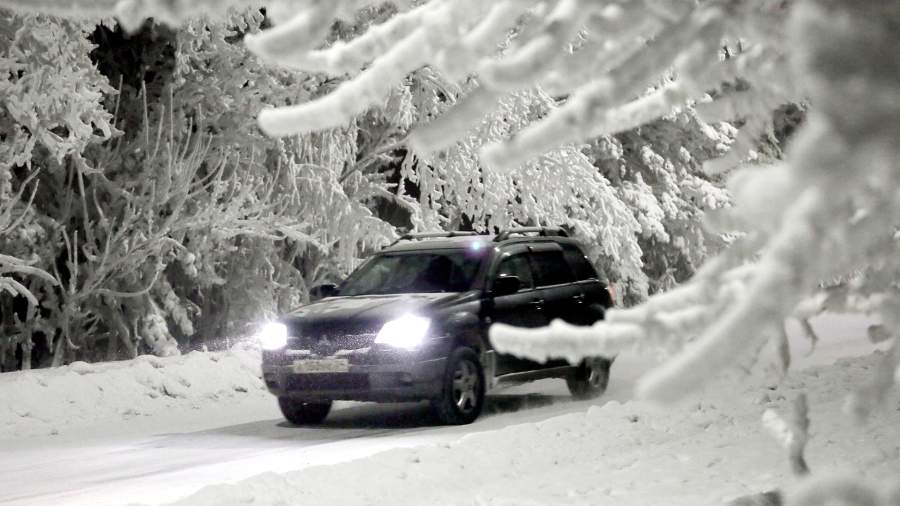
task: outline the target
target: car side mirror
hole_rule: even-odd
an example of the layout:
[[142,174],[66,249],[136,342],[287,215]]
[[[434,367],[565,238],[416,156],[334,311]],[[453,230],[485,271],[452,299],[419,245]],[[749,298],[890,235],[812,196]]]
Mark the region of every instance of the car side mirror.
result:
[[338,294],[338,285],[331,283],[327,283],[325,284],[317,285],[312,288],[309,293],[311,301],[316,301],[328,297],[334,296]]
[[495,297],[513,294],[519,291],[521,287],[521,282],[517,276],[503,276],[496,279],[493,284],[493,294]]

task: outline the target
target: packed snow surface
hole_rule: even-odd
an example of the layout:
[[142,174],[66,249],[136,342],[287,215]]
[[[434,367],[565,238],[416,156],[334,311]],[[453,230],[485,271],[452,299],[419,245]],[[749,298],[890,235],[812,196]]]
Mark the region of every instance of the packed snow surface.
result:
[[814,474],[863,470],[872,479],[900,476],[900,403],[895,395],[885,410],[875,415],[866,425],[858,426],[841,410],[849,390],[869,380],[877,355],[865,357],[839,360],[835,365],[814,367],[792,375],[781,384],[770,388],[737,375],[725,379],[676,407],[663,410],[638,401],[612,402],[535,423],[517,424],[498,431],[472,433],[453,443],[394,450],[335,465],[314,467],[285,474],[268,473],[234,484],[211,486],[177,503],[191,506],[234,504],[388,504],[509,505],[564,504],[657,505],[720,504],[735,498],[793,484],[785,452],[761,424],[761,413],[770,408],[786,413],[798,393],[808,391],[813,428],[806,456]]
[[170,503],[195,505],[230,504],[525,504],[712,504],[794,483],[783,448],[761,423],[767,408],[784,415],[798,393],[808,391],[812,424],[807,456],[813,473],[862,470],[871,479],[900,475],[900,412],[896,392],[866,425],[856,425],[842,410],[848,392],[870,380],[880,352],[889,342],[873,345],[866,339],[866,319],[823,315],[812,322],[821,337],[814,354],[791,326],[794,366],[786,378],[778,382],[757,363],[751,373],[731,372],[681,404],[664,410],[633,399],[634,380],[654,365],[649,358],[623,354],[615,363],[609,391],[600,400],[571,402],[561,381],[547,380],[491,394],[485,415],[470,426],[433,427],[426,406],[340,403],[322,427],[292,427],[284,423],[259,378],[258,352],[241,350],[93,365],[75,364],[62,368],[0,375],[0,505],[24,505]]

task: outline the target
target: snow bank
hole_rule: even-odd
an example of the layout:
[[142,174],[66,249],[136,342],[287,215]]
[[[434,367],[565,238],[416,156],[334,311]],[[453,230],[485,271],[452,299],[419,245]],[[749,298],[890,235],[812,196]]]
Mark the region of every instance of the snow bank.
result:
[[812,426],[807,458],[814,474],[862,468],[871,480],[900,475],[900,412],[896,395],[889,400],[889,405],[865,426],[857,426],[841,409],[848,392],[867,381],[880,352],[868,357],[838,360],[837,364],[794,372],[778,387],[766,387],[745,376],[733,376],[713,384],[687,402],[662,410],[640,401],[609,402],[586,411],[496,431],[470,434],[453,444],[391,450],[362,459],[283,474],[268,473],[233,484],[212,485],[177,503],[190,506],[241,504],[270,505],[309,504],[464,504],[487,505],[576,504],[654,505],[717,504],[736,497],[790,485],[792,481],[785,451],[763,428],[760,417],[769,408],[785,413],[799,392],[808,392]]
[[147,417],[180,410],[201,410],[209,406],[240,402],[252,397],[268,397],[261,376],[259,350],[237,348],[222,352],[192,352],[182,356],[161,358],[153,356],[142,356],[133,360],[94,364],[76,362],[64,367],[0,374],[0,439],[59,433],[64,430],[113,422],[120,423],[139,417]]

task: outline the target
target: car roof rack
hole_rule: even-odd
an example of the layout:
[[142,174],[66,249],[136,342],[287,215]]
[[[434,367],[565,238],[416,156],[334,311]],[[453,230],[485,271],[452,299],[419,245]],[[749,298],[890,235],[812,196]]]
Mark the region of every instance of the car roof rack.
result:
[[544,237],[548,236],[565,237],[569,237],[569,235],[564,229],[557,227],[520,227],[502,230],[493,238],[494,242],[500,242],[508,239],[515,234],[523,235],[529,233],[536,233],[540,236]]
[[466,236],[471,236],[482,235],[477,232],[471,231],[450,231],[446,232],[437,232],[415,233],[408,233],[401,236],[387,246],[388,247],[394,246],[401,241],[408,240],[413,240],[437,238],[448,238]]

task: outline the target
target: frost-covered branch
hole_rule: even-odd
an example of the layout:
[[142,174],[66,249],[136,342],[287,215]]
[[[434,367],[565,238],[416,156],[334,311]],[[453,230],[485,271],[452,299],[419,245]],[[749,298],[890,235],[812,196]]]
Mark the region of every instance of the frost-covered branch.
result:
[[[534,122],[526,141],[509,142],[501,138],[486,148],[487,160],[499,166],[514,167],[563,143],[580,142],[602,133],[622,131],[662,115],[721,86],[717,56],[723,37],[749,37],[762,48],[778,47],[784,4],[770,0],[759,2],[712,1],[699,4],[678,3],[662,8],[658,2],[587,2],[579,0],[507,0],[496,2],[465,0],[431,0],[415,4],[399,2],[396,14],[355,37],[326,45],[332,20],[343,19],[373,2],[352,0],[310,1],[269,5],[275,27],[245,36],[248,48],[264,59],[293,69],[354,77],[329,94],[304,103],[263,110],[260,115],[260,126],[271,135],[283,136],[343,126],[354,116],[384,101],[393,87],[422,66],[431,66],[452,79],[475,75],[486,92],[435,124],[448,128],[448,138],[456,138],[491,110],[472,106],[537,83],[547,83],[557,95],[566,95],[574,106]],[[146,17],[176,25],[195,15],[221,14],[242,1],[215,2],[201,1],[119,0],[113,9],[126,27],[133,29]],[[753,104],[768,104],[773,96],[787,97],[794,93],[783,67],[752,66],[752,59],[741,54],[742,79],[752,84],[747,96],[764,97]],[[419,152],[443,149],[448,145],[446,138],[412,132]],[[675,87],[651,100],[640,98],[641,92],[674,72]],[[30,7],[11,0],[17,9],[54,11],[53,1]],[[109,3],[82,1],[85,13],[110,7]],[[72,13],[75,4],[55,4],[61,14]],[[582,110],[581,115],[565,112],[574,108]]]
[[241,5],[250,6],[263,4],[261,0],[0,0],[0,7],[22,12],[50,14],[55,16],[79,19],[97,19],[108,18],[114,14],[126,29],[132,31],[137,29],[150,17],[177,27],[192,16],[224,14],[230,7]]
[[900,499],[900,480],[888,480],[884,483],[873,483],[856,476],[846,475],[824,475],[814,475],[802,481],[788,493],[784,504],[791,506],[816,506],[826,504],[838,506],[892,506],[897,504]]
[[805,394],[800,394],[795,401],[790,418],[786,419],[775,411],[770,409],[763,413],[762,421],[764,425],[788,453],[788,458],[793,474],[797,477],[802,477],[809,474],[809,468],[804,455],[805,448],[809,437],[809,427],[808,406]]
[[[558,93],[572,93],[567,107],[538,120],[521,135],[486,147],[488,164],[511,167],[542,154],[557,145],[630,128],[666,114],[670,109],[719,85],[708,69],[717,65],[715,56],[726,25],[725,10],[714,3],[692,12],[688,9],[640,11],[643,19],[638,30],[622,28],[634,25],[640,9],[575,1],[550,2],[501,2],[488,8],[490,4],[433,0],[376,26],[352,41],[337,43],[326,49],[307,50],[308,32],[280,27],[248,39],[249,47],[263,57],[299,69],[342,74],[365,68],[360,74],[328,96],[303,104],[263,112],[260,117],[261,127],[274,136],[337,126],[386,97],[389,86],[417,67],[429,64],[451,76],[478,75],[482,86],[471,99],[464,98],[454,109],[409,137],[420,153],[442,148],[479,120],[502,93],[528,87],[551,71],[557,76],[583,70],[584,65],[574,65],[564,46],[581,36],[583,45],[642,47],[633,40],[640,34],[652,40],[634,53],[619,49],[616,53],[628,55],[620,63],[593,73],[592,83],[581,89],[574,83],[564,90],[557,79]],[[658,70],[675,64],[682,72],[678,83],[650,98],[629,103],[637,87],[650,85],[662,76]],[[297,15],[297,21],[328,15],[337,3],[326,7],[312,7]],[[496,58],[498,35],[516,29],[509,48]],[[574,53],[576,59],[592,54],[590,47]],[[525,14],[524,27],[517,28],[518,14]],[[272,41],[286,51],[275,49],[259,41]],[[543,20],[540,27],[532,28],[535,18]],[[303,36],[302,43],[292,40]]]
[[[12,232],[32,211],[33,200],[37,190],[37,182],[27,202],[22,202],[22,197],[27,187],[37,176],[37,170],[26,179],[17,193],[13,194],[8,171],[0,171],[0,238]],[[37,306],[38,302],[34,294],[16,278],[9,275],[24,276],[34,276],[54,285],[56,280],[44,270],[33,266],[35,260],[27,261],[17,257],[0,253],[0,294],[7,292],[12,295],[25,297],[32,306]]]
[[[896,14],[896,6],[869,5],[863,13],[840,1],[824,5],[803,1],[795,6],[789,21],[788,47],[795,50],[793,74],[809,95],[813,104],[806,124],[787,152],[787,165],[773,169],[746,169],[733,178],[736,207],[727,213],[730,221],[748,232],[754,246],[741,251],[732,246],[714,270],[703,268],[689,283],[671,293],[655,296],[638,308],[610,311],[606,320],[589,329],[570,329],[559,323],[547,329],[526,331],[497,326],[491,333],[498,349],[544,360],[553,355],[578,360],[592,354],[612,354],[628,346],[684,348],[671,359],[642,380],[637,390],[646,398],[662,401],[674,400],[695,388],[713,372],[734,363],[739,357],[756,349],[804,299],[818,292],[822,280],[835,279],[869,265],[883,273],[864,285],[883,294],[886,300],[896,300],[897,263],[892,252],[897,248],[894,233],[900,219],[900,198],[894,190],[900,181],[897,146],[890,139],[900,134],[900,88],[877,77],[884,67],[878,61],[861,62],[851,69],[831,66],[830,61],[861,58],[867,48],[900,47],[900,40],[879,23]],[[878,374],[873,391],[882,392],[896,381],[888,364]],[[871,306],[872,311],[893,322],[896,309],[890,305]],[[680,293],[703,294],[700,298],[678,300],[673,306],[663,302]],[[836,29],[829,23],[836,16],[857,28],[851,31]],[[848,92],[865,102],[847,107]],[[863,81],[870,85],[853,88]]]

